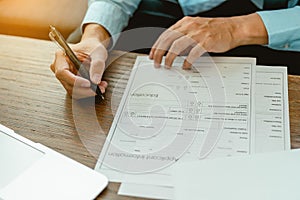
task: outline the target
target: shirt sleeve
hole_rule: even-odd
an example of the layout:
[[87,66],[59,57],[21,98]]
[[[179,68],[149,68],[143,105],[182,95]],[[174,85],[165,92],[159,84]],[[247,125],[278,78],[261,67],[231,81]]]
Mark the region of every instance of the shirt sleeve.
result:
[[89,0],[89,7],[82,23],[81,28],[88,23],[96,23],[101,25],[110,33],[112,41],[112,46],[114,46],[121,32],[128,24],[130,18],[136,10],[141,0]]
[[263,11],[257,12],[260,16],[263,21],[268,33],[268,46],[275,49],[283,50],[300,51],[300,6],[296,6],[296,7],[285,9],[269,11]]

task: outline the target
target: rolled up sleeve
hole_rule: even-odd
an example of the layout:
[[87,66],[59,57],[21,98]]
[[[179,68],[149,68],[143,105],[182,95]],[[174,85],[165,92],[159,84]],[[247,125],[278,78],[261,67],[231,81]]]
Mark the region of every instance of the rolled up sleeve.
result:
[[292,8],[279,10],[269,11],[263,11],[257,12],[262,19],[264,23],[268,33],[268,47],[276,49],[285,50],[300,51],[300,5]]
[[110,34],[112,38],[112,46],[114,46],[121,32],[128,24],[129,19],[133,14],[137,8],[141,0],[132,0],[128,1],[124,0],[95,0],[89,2],[89,7],[82,23],[81,29],[85,24],[92,23],[96,23],[102,25]]

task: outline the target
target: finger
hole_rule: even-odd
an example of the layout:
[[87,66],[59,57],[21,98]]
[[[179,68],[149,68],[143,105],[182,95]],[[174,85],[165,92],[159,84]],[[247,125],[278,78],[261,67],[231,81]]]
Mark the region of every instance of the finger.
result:
[[[91,61],[91,57],[87,54],[83,52],[77,52],[75,53],[77,57],[82,64],[81,67],[83,67],[87,69],[88,70],[90,69]],[[81,75],[78,72],[77,68],[76,71],[75,69],[76,73],[74,72],[72,73],[79,75]],[[72,65],[73,67],[73,64]]]
[[180,53],[180,55],[185,56],[187,56],[194,46],[192,46],[194,45],[190,46]]
[[196,42],[192,39],[186,36],[184,36],[174,41],[169,50],[166,56],[165,63],[166,67],[169,68],[171,67],[174,61],[174,59],[189,47],[195,44]]
[[63,80],[59,80],[69,95],[73,98],[77,99],[89,97],[97,95],[92,91],[93,90],[89,87],[81,87],[80,88],[81,84],[76,82],[74,84],[70,84],[67,82]]
[[[71,97],[72,95],[72,98],[78,99],[90,97],[94,96],[97,94],[90,88],[91,84],[88,80],[78,76],[75,76],[75,80],[73,84],[71,84],[68,82],[63,81],[62,83],[68,92]],[[102,85],[100,88],[103,93],[105,92],[105,87],[104,86],[107,86],[107,82],[106,85],[104,84],[100,84]]]
[[[74,76],[74,74],[77,74],[77,70],[74,65],[71,61],[65,54],[65,53],[59,50],[55,55],[55,59],[54,64],[53,64],[50,66],[52,71],[53,71],[58,79],[62,79],[66,78],[66,80],[70,83],[71,83],[70,78],[70,76]],[[69,72],[66,72],[67,71]]]
[[[154,44],[151,49],[149,56],[149,57],[152,61],[154,58],[154,54],[155,50],[160,42],[160,38],[162,37],[159,37]],[[158,66],[157,66],[155,67],[160,67]]]
[[76,76],[70,72],[70,67],[63,52],[59,50],[59,51],[56,52],[55,57],[54,63],[50,66],[52,71],[54,72],[56,77],[60,80],[64,80],[68,82],[72,82],[72,76]]
[[91,58],[90,55],[87,54],[83,52],[75,52],[76,55],[79,60],[83,63],[90,63],[91,62]]
[[[72,89],[72,97],[76,98],[76,99],[89,97],[94,96],[97,94],[90,88],[90,84],[91,85],[89,81],[85,79],[80,77],[76,77],[76,79],[74,85]],[[108,85],[106,81],[101,81],[99,85],[99,87],[102,93],[105,93],[107,86]],[[88,83],[85,85],[83,84]],[[82,82],[83,81],[85,82]]]
[[153,45],[150,51],[149,55],[149,59],[153,60],[153,53],[155,48],[156,48],[159,38],[158,38]]
[[166,33],[172,29],[170,28],[167,29],[160,34],[160,35],[152,46],[151,51],[150,49],[150,53],[149,55],[150,59],[153,59],[153,54],[155,50],[156,48],[157,50],[158,44],[159,44],[161,40],[164,36],[164,35],[168,34]]
[[63,80],[59,80],[60,82],[63,86],[69,95],[72,96],[73,88],[73,86],[72,86],[68,83]]
[[[76,76],[76,77],[72,90],[72,97],[76,99],[87,98],[87,97],[96,96],[96,93],[91,89],[90,85],[91,85],[90,81],[87,80],[81,77]],[[86,84],[88,81],[88,84],[84,85],[82,81],[85,81]]]
[[[167,29],[171,30],[174,30],[179,29],[182,25],[182,24],[186,22],[186,19],[189,17],[186,17],[182,18],[182,19],[178,21]],[[152,47],[149,54],[149,57],[152,61],[154,53],[154,52],[157,47],[157,46],[159,42],[159,38],[158,38]]]
[[55,73],[55,75],[57,78],[62,84],[70,96],[77,99],[82,98],[93,96],[95,96],[95,94],[90,87],[90,81],[81,77],[77,76],[70,71],[70,67],[66,59],[65,54],[61,51],[57,51],[55,55],[55,59],[54,63],[50,66],[51,70]]
[[[82,49],[77,49],[75,44],[69,44],[70,46],[74,51],[75,55],[81,63],[83,63],[85,67],[89,67],[91,59],[89,55],[83,52],[82,53]],[[73,63],[69,58],[69,57],[66,56],[66,59],[70,67],[70,71],[75,74],[78,74],[78,69],[76,69]]]
[[69,66],[67,62],[64,58],[58,57],[57,57],[54,64],[52,65],[51,66],[55,73],[55,76],[61,81],[63,81],[73,87],[75,82],[75,81],[82,87],[90,87],[90,82],[86,79],[79,76],[77,76],[70,71],[69,70]]
[[156,48],[157,49],[158,44],[159,44],[163,34],[167,34],[165,33],[169,30],[175,30],[175,27],[178,27],[174,25],[178,24],[177,23],[175,24],[168,29],[163,32],[158,38],[153,45],[150,51],[149,56],[150,59],[153,59],[153,55]]
[[91,58],[90,73],[91,81],[96,84],[100,84],[105,67],[105,62],[107,58],[107,52],[105,48],[101,46],[99,46],[92,52],[90,56]]
[[79,76],[75,76],[75,81],[74,81],[76,84],[77,85],[84,88],[90,88],[91,86],[91,85],[90,81],[84,78]]
[[[78,97],[82,96],[83,97],[94,96],[94,94],[95,94],[90,87],[91,86],[90,81],[81,77],[75,75],[67,71],[64,71],[64,72],[60,74],[62,78],[59,78],[60,81],[70,96],[74,96]],[[90,92],[92,91],[92,93]]]
[[106,81],[100,81],[102,82],[98,85],[104,88],[107,88],[108,84]]
[[54,64],[52,64],[51,63],[50,68],[53,73],[55,73],[55,69]]
[[157,65],[161,64],[162,58],[173,42],[178,38],[182,36],[183,35],[175,30],[168,29],[163,33],[162,34],[157,41],[152,49],[153,50],[152,54],[153,54],[154,63]]
[[69,66],[64,52],[60,50],[57,50],[55,54],[55,58],[54,62],[51,66],[51,68],[55,73],[56,69],[60,69],[64,68],[65,69],[69,69]]
[[73,87],[71,97],[72,95],[72,98],[76,99],[80,99],[89,97],[96,96],[96,94],[91,88],[75,87],[77,86]]
[[99,85],[99,87],[102,93],[105,93],[106,89],[108,85],[109,84],[105,81],[101,81]]
[[166,52],[174,41],[175,40],[183,36],[183,34],[175,30],[171,30],[169,29],[163,33],[159,38],[153,49],[153,58],[155,66],[159,66],[161,63],[163,57]]
[[205,53],[205,51],[199,44],[197,45],[191,50],[189,54],[185,60],[183,64],[183,69],[190,69],[193,63],[204,53]]
[[61,68],[56,68],[55,74],[56,78],[60,80],[61,81],[63,81],[72,86],[73,86],[76,79],[76,76],[74,74],[64,67],[59,67]]

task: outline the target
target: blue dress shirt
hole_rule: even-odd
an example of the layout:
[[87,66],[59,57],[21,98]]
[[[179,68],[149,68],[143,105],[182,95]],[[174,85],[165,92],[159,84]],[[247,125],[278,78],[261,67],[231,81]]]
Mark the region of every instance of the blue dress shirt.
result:
[[[268,33],[269,41],[268,46],[276,49],[300,51],[300,6],[296,6],[299,0],[289,0],[288,4],[289,8],[285,9],[270,11],[261,11],[257,12],[263,20]],[[127,25],[130,18],[136,10],[141,0],[89,0],[89,7],[82,24],[93,23],[101,24],[112,36],[113,45],[114,45],[120,33]],[[185,15],[190,15],[205,11],[215,7],[226,0],[179,0],[179,3]],[[257,2],[263,0],[252,0]]]

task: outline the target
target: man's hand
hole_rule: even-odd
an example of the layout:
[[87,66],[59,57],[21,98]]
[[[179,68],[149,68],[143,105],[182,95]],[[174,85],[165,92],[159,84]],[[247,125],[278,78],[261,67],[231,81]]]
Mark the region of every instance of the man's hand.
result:
[[[85,34],[84,34],[80,43],[70,46],[76,55],[83,64],[84,66],[89,67],[90,76],[93,83],[98,84],[102,93],[104,93],[107,86],[107,82],[101,81],[103,73],[105,69],[105,62],[107,58],[108,54],[105,45],[109,42],[103,42],[105,38],[110,35],[103,35],[106,37],[102,37],[103,33],[97,31],[100,26],[92,24],[92,27],[88,25],[85,30]],[[69,95],[76,99],[84,98],[94,96],[97,94],[90,88],[91,84],[87,79],[82,78],[69,59],[65,55],[62,51],[57,51],[55,57],[54,63],[50,67],[59,81],[61,82],[63,86],[66,90]]]
[[168,51],[165,61],[165,66],[169,68],[171,67],[174,60],[178,55],[188,52],[188,55],[184,62],[183,66],[184,70],[190,68],[193,62],[197,59],[205,52],[213,52],[217,53],[224,52],[241,45],[259,44],[267,44],[268,40],[267,32],[263,23],[258,14],[254,13],[249,15],[236,17],[224,18],[212,18],[190,17],[185,17],[172,26],[163,33],[160,36],[151,49],[149,57],[154,60],[155,66],[159,67],[162,61],[164,54]]

